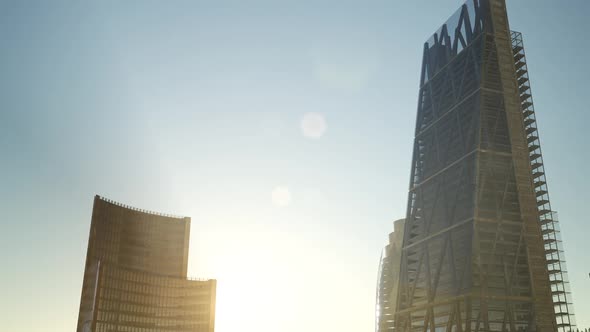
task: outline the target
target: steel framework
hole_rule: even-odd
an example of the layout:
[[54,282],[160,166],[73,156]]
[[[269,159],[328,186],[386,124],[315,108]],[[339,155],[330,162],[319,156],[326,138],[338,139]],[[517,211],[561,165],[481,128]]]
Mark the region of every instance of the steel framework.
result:
[[569,330],[573,324],[569,314],[571,303],[564,279],[563,252],[559,246],[557,225],[550,208],[527,76],[520,34],[510,33],[504,0],[469,0],[425,43],[422,68],[408,206],[403,244],[395,324],[395,329],[401,331],[541,331]]
[[552,296],[558,332],[574,331],[576,326],[571,293],[559,226],[559,222],[556,211],[552,211],[548,191],[542,154],[529,78],[525,52],[521,32],[511,31],[512,46],[517,79],[521,102],[521,109],[523,114],[526,137],[529,149],[533,181],[542,231]]

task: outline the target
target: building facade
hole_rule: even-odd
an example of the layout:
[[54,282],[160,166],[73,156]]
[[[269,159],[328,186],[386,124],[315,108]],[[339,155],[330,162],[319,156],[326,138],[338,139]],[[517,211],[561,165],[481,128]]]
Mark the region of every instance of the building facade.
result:
[[394,220],[394,231],[389,234],[389,242],[383,250],[380,261],[378,276],[377,288],[376,323],[376,332],[394,331],[394,318],[397,302],[398,284],[400,269],[399,271],[404,228],[404,219]]
[[510,30],[504,0],[468,0],[424,45],[423,57],[409,194],[400,268],[399,286],[394,326],[399,331],[568,331],[575,326],[556,218],[550,205],[521,35]]
[[190,228],[190,218],[161,214],[133,208],[95,195],[90,231],[77,328],[78,332],[86,331],[157,332],[165,331],[202,332],[214,332],[216,280],[206,280],[187,279],[188,251]]

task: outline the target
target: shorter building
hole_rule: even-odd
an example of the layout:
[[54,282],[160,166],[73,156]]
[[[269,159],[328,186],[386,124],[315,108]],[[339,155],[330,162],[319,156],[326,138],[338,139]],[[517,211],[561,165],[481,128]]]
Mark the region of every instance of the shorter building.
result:
[[84,285],[92,290],[91,306],[87,310],[86,330],[99,332],[116,331],[140,332],[181,331],[201,331],[206,332],[213,331],[216,282],[215,280],[196,280],[149,273],[97,261],[95,266],[91,270],[96,272],[93,284]]
[[405,218],[394,221],[394,231],[389,234],[389,242],[383,250],[380,262],[377,289],[376,322],[376,332],[394,331],[394,316],[397,304],[398,282],[400,270],[401,255],[403,239]]
[[96,195],[94,204],[82,290],[77,332],[105,332],[109,331],[126,332],[214,332],[216,280],[200,280],[187,278],[188,248],[190,225],[190,218],[167,215],[136,209],[101,197]]

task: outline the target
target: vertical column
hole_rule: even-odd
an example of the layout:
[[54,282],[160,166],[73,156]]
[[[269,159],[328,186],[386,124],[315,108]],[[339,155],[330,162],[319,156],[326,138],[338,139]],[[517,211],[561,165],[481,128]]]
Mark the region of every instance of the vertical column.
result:
[[209,332],[214,332],[215,323],[216,307],[216,280],[209,280],[210,286],[210,300],[209,321]]
[[532,289],[532,296],[534,300],[534,323],[537,332],[556,331],[555,318],[552,303],[542,236],[539,221],[539,216],[533,188],[528,146],[524,130],[520,99],[516,77],[506,8],[504,0],[490,0],[493,27],[504,97],[504,104],[507,115],[508,125],[512,151],[512,155],[522,219],[525,224],[525,239],[527,251]]
[[191,219],[190,217],[186,217],[184,218],[185,224],[184,237],[183,250],[183,254],[182,269],[181,273],[183,278],[187,278],[188,262],[189,245],[190,239],[190,229]]

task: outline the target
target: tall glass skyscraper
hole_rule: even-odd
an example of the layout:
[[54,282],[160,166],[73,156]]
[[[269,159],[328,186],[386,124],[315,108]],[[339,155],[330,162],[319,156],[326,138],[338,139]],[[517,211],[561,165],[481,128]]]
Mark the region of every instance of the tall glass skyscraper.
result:
[[95,332],[107,331],[146,332],[180,331],[185,332],[214,332],[216,280],[206,280],[187,279],[188,253],[190,226],[190,218],[161,214],[130,207],[95,195],[84,275],[77,331],[82,332],[90,331]]
[[424,45],[413,156],[394,328],[398,331],[569,331],[575,325],[556,216],[550,205],[521,34],[509,30],[505,0],[468,0]]

